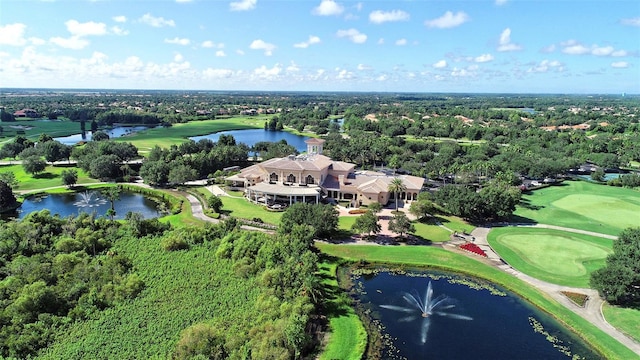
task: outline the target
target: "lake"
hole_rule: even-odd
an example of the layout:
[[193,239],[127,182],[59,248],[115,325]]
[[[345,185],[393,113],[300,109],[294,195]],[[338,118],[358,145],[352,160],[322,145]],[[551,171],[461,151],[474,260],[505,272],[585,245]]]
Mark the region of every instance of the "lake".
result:
[[305,152],[307,149],[305,142],[309,137],[302,136],[283,131],[276,131],[260,129],[249,129],[245,130],[239,130],[223,131],[206,135],[196,136],[188,138],[197,142],[202,139],[210,139],[216,143],[221,135],[232,135],[237,143],[243,143],[251,147],[258,142],[266,141],[269,142],[277,142],[282,140],[286,140],[288,144],[294,147],[300,152]]
[[[381,329],[383,342],[382,357],[392,359],[567,359],[576,354],[586,359],[602,359],[599,355],[591,349],[574,334],[565,329],[554,319],[517,296],[491,284],[452,274],[433,272],[412,271],[408,273],[380,272],[353,276],[354,288],[358,290],[355,296],[372,315],[374,323]],[[433,309],[426,317],[417,309],[419,305]],[[431,301],[425,300],[430,281],[433,290]]]
[[[94,213],[98,216],[106,216],[107,209],[110,209],[110,202],[103,197],[98,190],[90,190],[86,192],[63,194],[49,194],[33,196],[25,199],[21,207],[15,211],[1,214],[3,219],[15,218],[22,219],[30,213],[36,211],[48,209],[52,215],[58,214],[62,217],[67,217],[71,215],[76,215],[80,212]],[[126,191],[121,191],[119,200],[115,201],[114,206],[116,211],[116,215],[115,219],[123,219],[128,211],[142,213],[144,219],[160,216],[159,215],[157,203],[147,198],[140,194]]]
[[[110,138],[115,138],[128,135],[153,128],[148,126],[118,126],[107,129],[99,130],[108,134]],[[82,141],[90,141],[92,138],[92,131],[84,131],[86,132],[67,136],[53,138],[56,140],[66,145],[73,145],[78,143]]]

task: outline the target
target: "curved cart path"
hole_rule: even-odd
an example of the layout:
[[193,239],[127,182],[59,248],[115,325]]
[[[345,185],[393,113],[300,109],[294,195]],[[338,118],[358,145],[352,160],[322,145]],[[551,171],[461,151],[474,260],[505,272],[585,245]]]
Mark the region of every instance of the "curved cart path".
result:
[[[629,337],[608,323],[602,313],[602,307],[604,302],[596,290],[585,288],[576,288],[558,285],[550,283],[534,278],[515,269],[501,259],[497,253],[492,249],[487,240],[487,236],[491,228],[489,227],[477,227],[471,232],[471,236],[476,239],[472,240],[485,251],[492,262],[494,266],[530,284],[539,290],[547,294],[567,308],[585,319],[639,355],[640,355],[640,344]],[[579,233],[607,238],[618,239],[616,237],[609,235],[586,231],[543,224],[530,225],[512,224],[518,226],[548,228],[570,232]],[[580,307],[561,294],[560,291],[570,291],[587,294],[589,298],[584,308]]]

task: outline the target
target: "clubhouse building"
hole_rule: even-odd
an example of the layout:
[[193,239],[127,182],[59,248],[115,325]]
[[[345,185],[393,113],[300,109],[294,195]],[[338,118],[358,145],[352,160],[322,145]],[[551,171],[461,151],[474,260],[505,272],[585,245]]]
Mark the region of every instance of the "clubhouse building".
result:
[[253,202],[260,203],[273,207],[286,206],[296,202],[304,202],[317,203],[324,197],[338,201],[348,201],[351,208],[376,202],[386,205],[389,201],[395,199],[395,195],[388,191],[389,184],[396,177],[402,180],[406,190],[398,195],[399,199],[405,201],[416,200],[424,182],[424,178],[407,175],[392,176],[381,172],[355,170],[355,164],[339,161],[335,161],[322,154],[325,140],[313,138],[306,141],[308,151],[304,154],[272,159],[244,168],[238,173],[225,179],[235,187],[243,187],[247,198]]

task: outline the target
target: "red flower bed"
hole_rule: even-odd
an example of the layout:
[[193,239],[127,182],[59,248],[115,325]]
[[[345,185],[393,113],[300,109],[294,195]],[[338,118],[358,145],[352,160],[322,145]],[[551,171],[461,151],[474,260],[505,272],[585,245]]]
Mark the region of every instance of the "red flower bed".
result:
[[466,251],[485,257],[487,257],[486,253],[478,246],[476,244],[472,243],[466,243],[462,245],[461,244],[460,248]]

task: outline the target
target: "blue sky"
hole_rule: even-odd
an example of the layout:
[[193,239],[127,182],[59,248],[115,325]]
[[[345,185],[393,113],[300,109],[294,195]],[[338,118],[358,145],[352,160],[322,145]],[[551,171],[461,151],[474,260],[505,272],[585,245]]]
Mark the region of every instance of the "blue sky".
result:
[[242,0],[233,1],[201,0],[126,1],[122,0],[1,0],[0,5],[0,87],[231,90],[443,92],[590,93],[640,93],[640,1],[632,0],[525,0],[424,1]]

